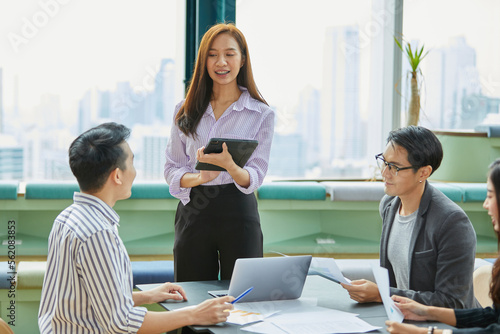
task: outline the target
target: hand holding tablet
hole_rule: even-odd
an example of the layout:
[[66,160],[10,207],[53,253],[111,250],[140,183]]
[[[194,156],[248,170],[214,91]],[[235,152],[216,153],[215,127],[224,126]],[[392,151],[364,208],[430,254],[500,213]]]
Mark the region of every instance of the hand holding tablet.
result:
[[[234,161],[238,166],[243,168],[247,162],[258,145],[258,141],[254,140],[233,139],[225,138],[211,138],[209,142],[202,153],[206,154],[215,153],[220,153],[223,151],[222,146],[223,143],[226,143],[228,150]],[[198,161],[194,169],[200,170],[221,171],[227,171],[222,167],[207,163],[203,163]]]

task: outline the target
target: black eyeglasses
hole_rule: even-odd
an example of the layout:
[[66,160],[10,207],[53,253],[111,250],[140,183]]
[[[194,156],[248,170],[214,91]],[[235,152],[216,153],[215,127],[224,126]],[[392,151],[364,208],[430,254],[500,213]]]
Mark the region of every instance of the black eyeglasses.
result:
[[386,161],[383,157],[383,153],[381,153],[376,155],[375,154],[375,158],[378,166],[382,172],[387,167],[392,175],[397,176],[399,172],[399,171],[409,169],[415,168],[414,166],[402,167],[398,167],[395,165]]

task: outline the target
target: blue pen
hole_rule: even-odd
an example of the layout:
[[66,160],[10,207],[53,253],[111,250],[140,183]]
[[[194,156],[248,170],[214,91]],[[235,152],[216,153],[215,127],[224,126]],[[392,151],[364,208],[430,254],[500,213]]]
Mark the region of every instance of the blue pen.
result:
[[242,293],[237,297],[235,297],[237,298],[230,303],[233,304],[239,301],[240,300],[250,292],[253,290],[253,287],[251,287],[249,288]]

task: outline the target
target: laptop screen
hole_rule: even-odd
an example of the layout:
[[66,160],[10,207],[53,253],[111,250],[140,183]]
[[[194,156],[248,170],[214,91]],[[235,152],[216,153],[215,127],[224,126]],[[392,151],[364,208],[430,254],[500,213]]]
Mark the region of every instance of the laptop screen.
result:
[[262,258],[247,258],[237,259],[230,282],[228,294],[235,297],[239,295],[250,287],[254,289],[240,300],[241,302],[260,301],[267,301],[291,299],[298,299],[301,295],[312,258],[311,254],[303,256],[270,257]]

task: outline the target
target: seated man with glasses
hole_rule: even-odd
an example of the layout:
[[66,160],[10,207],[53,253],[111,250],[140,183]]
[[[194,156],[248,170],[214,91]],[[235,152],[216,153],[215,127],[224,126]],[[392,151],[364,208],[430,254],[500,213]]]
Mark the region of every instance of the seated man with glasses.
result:
[[[388,269],[392,295],[404,296],[423,304],[458,309],[480,307],[473,294],[473,277],[476,243],[476,235],[470,220],[462,209],[442,193],[426,181],[440,165],[443,157],[442,147],[437,137],[428,129],[417,126],[410,126],[390,132],[384,152],[375,156],[385,184],[385,194],[380,204],[380,213],[383,220],[380,253],[381,266]],[[382,302],[376,283],[366,280],[352,281],[352,286],[341,284],[349,293],[352,299],[359,302]]]

